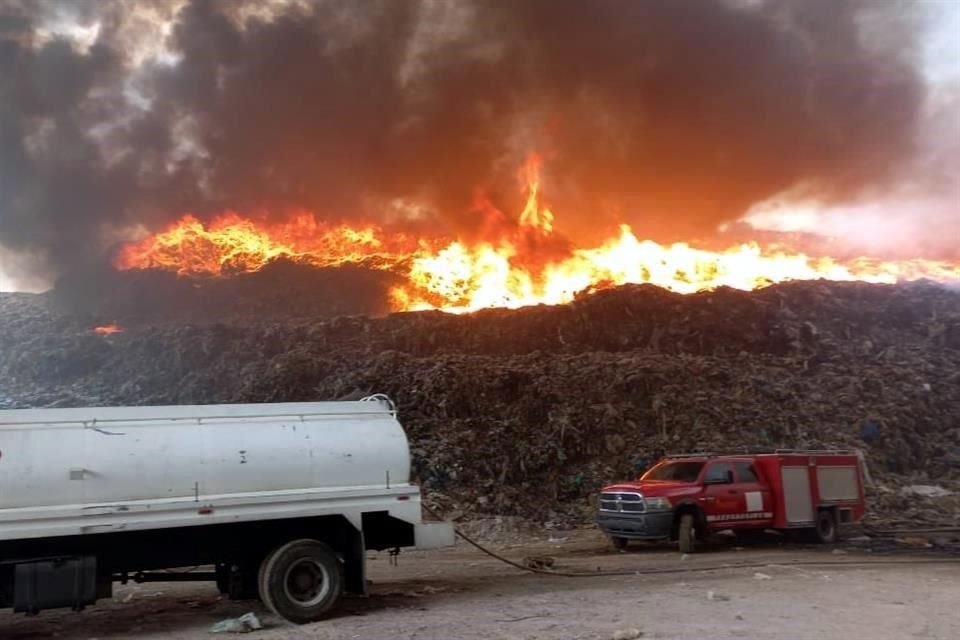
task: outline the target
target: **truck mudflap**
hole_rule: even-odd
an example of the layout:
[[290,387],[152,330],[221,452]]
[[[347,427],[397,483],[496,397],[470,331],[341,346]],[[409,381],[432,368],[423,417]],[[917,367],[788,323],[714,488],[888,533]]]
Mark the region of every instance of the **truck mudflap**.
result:
[[669,511],[650,513],[640,515],[606,512],[601,511],[597,516],[596,520],[600,529],[608,536],[636,540],[651,540],[668,539],[671,534],[674,513]]
[[455,533],[452,525],[445,522],[433,522],[429,523],[422,523],[415,525],[415,548],[419,550],[425,550],[446,547],[454,545],[455,539]]

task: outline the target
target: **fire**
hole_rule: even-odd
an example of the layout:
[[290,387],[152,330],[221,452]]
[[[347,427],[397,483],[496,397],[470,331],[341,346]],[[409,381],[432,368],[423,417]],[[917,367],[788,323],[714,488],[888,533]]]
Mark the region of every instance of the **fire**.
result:
[[116,334],[124,331],[124,329],[119,326],[115,324],[107,324],[109,325],[98,326],[93,329],[93,332],[98,335],[106,336]]
[[600,246],[574,249],[566,255],[546,261],[530,261],[531,239],[547,239],[554,233],[554,213],[542,203],[539,156],[531,155],[520,172],[526,202],[512,233],[498,233],[497,238],[471,243],[456,239],[414,238],[387,232],[377,226],[326,226],[309,213],[297,213],[281,224],[256,221],[231,212],[223,214],[207,224],[188,214],[167,230],[123,247],[114,262],[119,269],[164,269],[186,276],[221,276],[258,270],[272,261],[283,258],[320,267],[359,264],[396,273],[406,278],[406,284],[392,290],[392,305],[398,310],[440,309],[457,313],[492,307],[514,308],[537,304],[557,304],[571,301],[579,291],[631,283],[651,283],[679,293],[692,293],[724,286],[750,290],[785,281],[819,279],[888,283],[924,277],[939,280],[960,279],[960,265],[924,260],[885,262],[863,258],[846,261],[762,249],[756,242],[738,245],[723,251],[707,251],[681,243],[666,245],[638,238],[627,224]]
[[184,276],[216,276],[255,271],[276,259],[285,258],[321,266],[335,266],[347,263],[384,262],[390,263],[379,267],[392,267],[401,260],[403,247],[408,246],[405,238],[397,237],[388,243],[381,238],[380,230],[372,226],[357,228],[343,226],[329,227],[320,223],[310,214],[298,213],[282,224],[263,225],[230,212],[218,217],[207,227],[193,215],[186,215],[166,231],[124,247],[114,263],[120,270],[156,268],[172,271]]
[[539,176],[542,160],[538,154],[531,154],[520,173],[521,182],[526,186],[527,194],[526,204],[520,216],[520,222],[521,226],[537,229],[546,235],[552,234],[553,228],[554,214],[548,209],[541,206],[539,199],[540,180]]

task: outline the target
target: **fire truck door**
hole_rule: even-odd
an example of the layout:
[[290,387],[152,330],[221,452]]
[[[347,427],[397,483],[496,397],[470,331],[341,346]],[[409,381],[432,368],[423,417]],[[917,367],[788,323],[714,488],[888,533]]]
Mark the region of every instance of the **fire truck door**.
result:
[[710,464],[704,477],[705,488],[704,495],[706,518],[709,524],[713,526],[720,525],[726,526],[734,521],[738,513],[742,513],[745,506],[742,493],[737,487],[732,463],[718,461]]
[[773,497],[768,486],[762,482],[753,463],[747,460],[733,462],[736,473],[736,487],[742,500],[742,513],[745,514],[740,522],[745,526],[754,526],[766,524],[772,524],[773,514]]

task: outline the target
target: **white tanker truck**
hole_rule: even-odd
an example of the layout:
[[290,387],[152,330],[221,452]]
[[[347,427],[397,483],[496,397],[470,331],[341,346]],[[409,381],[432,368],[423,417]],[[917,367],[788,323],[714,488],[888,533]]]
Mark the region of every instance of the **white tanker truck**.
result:
[[[364,593],[366,585],[364,563],[366,550],[429,549],[453,544],[454,532],[446,523],[422,523],[419,488],[410,483],[409,445],[391,402],[382,395],[358,401],[236,405],[0,410],[0,607],[31,614],[50,608],[69,607],[79,610],[111,594],[114,581],[210,580],[232,598],[260,597],[269,609],[294,623],[304,623],[323,618],[343,592]],[[202,571],[171,571],[192,566],[211,567]]]

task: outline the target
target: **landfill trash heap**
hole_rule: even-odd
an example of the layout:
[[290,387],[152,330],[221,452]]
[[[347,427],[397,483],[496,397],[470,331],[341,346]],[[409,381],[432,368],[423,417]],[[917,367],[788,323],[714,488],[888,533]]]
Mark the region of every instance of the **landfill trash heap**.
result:
[[[572,304],[483,311],[468,315],[416,312],[373,316],[323,316],[321,299],[302,305],[303,287],[288,302],[290,318],[278,319],[278,293],[267,318],[232,307],[217,321],[148,321],[65,310],[56,294],[0,294],[0,407],[270,402],[353,398],[383,392],[396,401],[414,453],[414,472],[433,505],[459,518],[499,513],[562,524],[588,520],[598,487],[632,475],[656,450],[729,452],[781,448],[853,448],[863,450],[870,475],[870,517],[887,522],[940,522],[956,518],[960,472],[960,290],[923,282],[893,285],[817,281],[787,283],[749,292],[727,289],[682,296],[650,285],[624,286],[581,295]],[[94,324],[118,321],[124,330],[104,335],[92,331]],[[928,495],[902,489],[912,485],[940,487]]]

